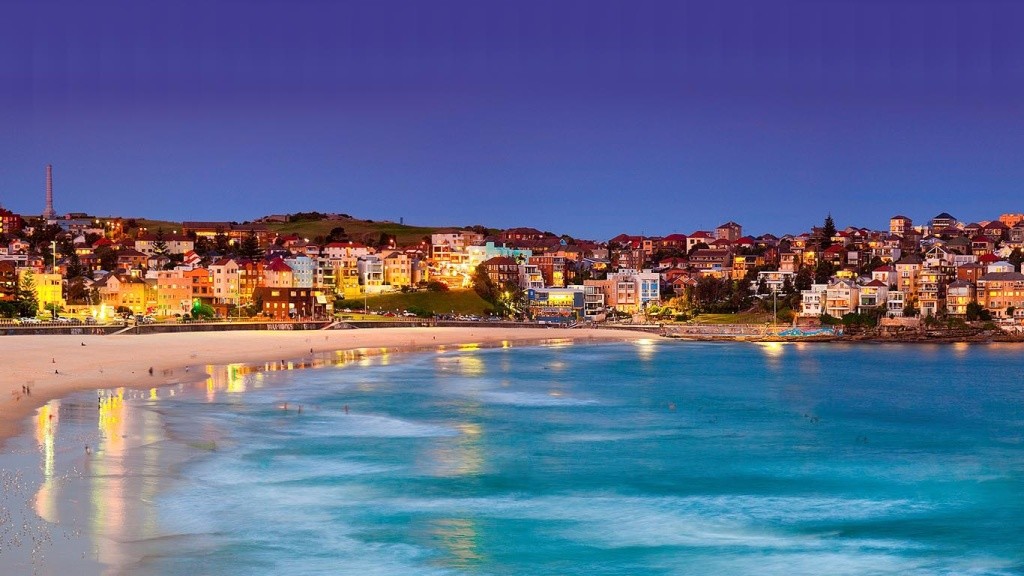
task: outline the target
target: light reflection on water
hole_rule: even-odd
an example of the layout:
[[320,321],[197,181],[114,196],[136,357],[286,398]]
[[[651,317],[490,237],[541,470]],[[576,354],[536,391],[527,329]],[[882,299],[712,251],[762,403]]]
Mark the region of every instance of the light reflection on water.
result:
[[[233,427],[259,426],[267,420],[246,424],[245,416],[272,410],[276,399],[288,400],[268,437],[298,438],[305,442],[280,448],[259,465],[297,475],[324,450],[340,449],[333,464],[375,466],[348,453],[359,447],[386,459],[385,472],[366,473],[365,495],[427,487],[428,513],[392,503],[396,533],[438,553],[422,562],[458,571],[500,573],[513,537],[494,526],[536,525],[534,547],[569,548],[586,561],[596,556],[610,570],[619,553],[648,568],[695,555],[698,561],[743,564],[749,557],[730,552],[701,558],[702,545],[676,545],[705,537],[685,532],[706,523],[719,531],[719,518],[738,525],[738,534],[769,534],[783,544],[765,547],[765,555],[805,554],[794,566],[842,553],[851,570],[866,568],[875,524],[900,534],[889,539],[883,559],[895,568],[913,566],[901,557],[902,545],[926,555],[949,545],[945,540],[932,541],[885,506],[910,505],[929,496],[904,475],[913,470],[940,497],[952,488],[969,502],[986,504],[988,484],[973,483],[973,474],[995,474],[994,489],[1008,490],[999,500],[1019,511],[1020,499],[1011,488],[1020,480],[987,470],[987,459],[976,458],[960,479],[942,473],[942,453],[920,445],[898,444],[916,436],[927,407],[911,396],[890,407],[894,360],[916,362],[917,352],[854,352],[873,362],[848,360],[849,348],[802,345],[727,345],[681,347],[653,341],[616,347],[616,362],[591,370],[579,362],[586,349],[563,351],[561,342],[546,352],[512,356],[501,350],[448,349],[399,366],[386,348],[323,354],[293,361],[203,368],[204,379],[167,388],[105,391],[97,399],[76,397],[46,405],[35,415],[33,435],[39,456],[40,483],[31,506],[49,522],[68,522],[62,506],[76,491],[56,480],[75,463],[82,464],[83,511],[90,549],[100,561],[122,567],[142,553],[135,541],[161,537],[162,526],[155,503],[161,498],[159,477],[184,460],[225,450]],[[372,367],[347,377],[336,406],[308,407],[305,417],[296,417],[297,395],[323,392],[295,378],[295,389],[273,385],[275,373],[314,367]],[[766,522],[729,504],[737,492],[754,502],[773,487],[785,486],[794,502],[800,502],[802,477],[829,506],[808,505],[806,521]],[[165,415],[192,402],[209,408],[187,431],[192,442],[181,443]],[[860,498],[882,510],[862,522],[821,517],[832,506],[860,506]],[[612,524],[587,489],[623,508],[621,521],[629,530]],[[628,386],[645,368],[623,375],[641,364],[664,369],[639,386]],[[344,522],[352,523],[389,505],[384,497]],[[575,490],[582,495],[561,513],[547,509]],[[1012,562],[1021,558],[996,547],[985,554]],[[293,470],[279,463],[295,456],[302,449],[303,466]],[[339,471],[330,488],[359,484]],[[290,494],[293,479],[278,485],[268,478],[268,489]],[[433,386],[400,379],[403,373],[416,372]],[[953,560],[936,555],[934,566],[963,568]],[[711,508],[714,514],[678,504],[689,499]],[[304,376],[325,384],[334,372]],[[926,454],[933,466],[919,466],[914,454]],[[977,348],[962,352],[953,346],[951,352],[975,358]],[[531,573],[520,564],[503,573]],[[987,543],[971,535],[970,545],[983,548]],[[785,511],[769,499],[764,510]],[[633,496],[623,499],[615,492],[621,486]],[[653,489],[659,496],[646,501],[646,489]],[[233,431],[251,440],[255,431]],[[878,392],[878,406],[864,400]],[[351,402],[353,421],[343,421]],[[686,357],[677,350],[704,350]],[[764,545],[752,536],[747,548]],[[591,534],[588,542],[576,542],[580,534]],[[507,510],[489,507],[504,500]],[[603,349],[591,359],[600,365]],[[903,420],[907,409],[920,412]],[[262,452],[244,451],[255,460]],[[405,524],[419,528],[410,536]],[[910,376],[923,368],[905,368]]]

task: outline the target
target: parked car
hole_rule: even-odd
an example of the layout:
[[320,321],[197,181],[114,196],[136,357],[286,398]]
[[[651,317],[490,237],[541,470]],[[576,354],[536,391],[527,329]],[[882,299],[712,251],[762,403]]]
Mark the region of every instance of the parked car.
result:
[[42,322],[38,318],[32,317],[21,317],[18,321],[22,324],[39,324]]

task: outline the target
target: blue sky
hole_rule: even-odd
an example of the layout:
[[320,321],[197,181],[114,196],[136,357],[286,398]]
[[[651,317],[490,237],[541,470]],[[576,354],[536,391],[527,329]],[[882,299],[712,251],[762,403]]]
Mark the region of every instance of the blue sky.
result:
[[803,231],[831,212],[838,224],[886,228],[888,217],[899,212],[921,222],[945,210],[964,220],[991,219],[1006,211],[1024,212],[1024,162],[1024,2],[881,1],[481,1],[81,2],[4,0],[0,5],[0,205],[26,214],[42,211],[45,164],[54,164],[56,210],[182,219],[251,219],[264,214],[316,210],[434,225],[532,226],[583,237],[607,238],[620,232],[668,235],[738,220],[750,233]]

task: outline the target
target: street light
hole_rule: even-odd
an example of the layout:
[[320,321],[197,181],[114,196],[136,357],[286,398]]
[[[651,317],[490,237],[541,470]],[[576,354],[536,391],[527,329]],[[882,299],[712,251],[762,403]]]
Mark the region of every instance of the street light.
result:
[[777,332],[777,287],[772,291],[773,297],[773,330],[776,334]]
[[52,252],[53,258],[53,263],[52,267],[51,272],[56,273],[56,241],[54,240],[55,241],[51,241]]

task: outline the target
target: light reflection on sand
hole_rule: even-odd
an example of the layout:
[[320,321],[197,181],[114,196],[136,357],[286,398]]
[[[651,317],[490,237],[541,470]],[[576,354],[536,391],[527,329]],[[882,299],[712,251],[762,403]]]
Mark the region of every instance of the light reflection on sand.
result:
[[[325,367],[389,366],[393,357],[392,349],[382,347],[311,354],[305,358],[250,364],[190,366],[201,378],[166,387],[123,388],[97,391],[93,401],[88,394],[52,401],[39,409],[33,419],[33,435],[39,459],[40,481],[26,504],[42,520],[80,538],[74,549],[85,549],[81,561],[98,561],[120,574],[146,555],[147,543],[168,536],[160,532],[155,502],[172,466],[195,455],[216,449],[215,442],[168,442],[167,423],[159,408],[161,400],[190,392],[211,403],[262,388],[267,373]],[[451,424],[459,433],[423,457],[423,467],[432,475],[456,477],[480,474],[486,466],[482,441],[487,431],[473,421],[481,408],[476,402],[467,402],[462,411],[466,421]],[[436,534],[444,539],[458,565],[465,566],[478,560],[475,522],[459,518],[439,521]],[[486,346],[474,343],[458,346],[436,346],[439,364],[470,378],[484,374],[484,360],[475,353]],[[533,342],[542,346],[559,347],[571,345],[574,341],[555,339]],[[200,431],[200,437],[218,437],[218,430]],[[493,347],[510,348],[513,344],[506,339]],[[375,386],[366,381],[359,385],[371,391]],[[557,384],[550,394],[558,396]]]

